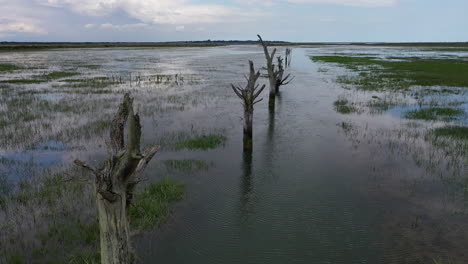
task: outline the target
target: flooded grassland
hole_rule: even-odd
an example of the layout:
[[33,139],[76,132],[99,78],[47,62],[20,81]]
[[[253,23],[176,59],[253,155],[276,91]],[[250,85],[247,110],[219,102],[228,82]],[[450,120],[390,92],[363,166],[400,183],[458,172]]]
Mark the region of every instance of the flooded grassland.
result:
[[111,118],[125,92],[131,92],[142,119],[144,145],[159,143],[162,148],[145,172],[146,181],[142,182],[130,215],[136,254],[142,263],[151,263],[155,258],[164,263],[464,263],[468,260],[463,245],[468,242],[468,73],[468,48],[330,46],[294,47],[292,65],[286,70],[296,77],[278,96],[275,114],[268,114],[266,100],[255,106],[254,123],[254,149],[252,157],[242,156],[242,107],[230,87],[231,83],[243,85],[249,58],[259,68],[265,64],[260,46],[229,46],[196,48],[119,48],[47,50],[0,53],[0,231],[0,263],[94,263],[98,261],[98,232],[91,178],[72,164],[75,158],[86,158],[87,162],[99,167],[107,152],[105,139]]

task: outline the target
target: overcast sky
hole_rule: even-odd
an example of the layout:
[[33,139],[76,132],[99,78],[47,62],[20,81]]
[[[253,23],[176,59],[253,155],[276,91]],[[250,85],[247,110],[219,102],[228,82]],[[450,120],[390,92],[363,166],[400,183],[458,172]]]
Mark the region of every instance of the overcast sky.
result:
[[361,42],[468,41],[468,0],[227,0],[223,1],[207,0],[0,0],[0,41],[121,41],[140,42],[219,39],[224,40],[238,39],[243,40],[256,39],[256,34],[260,33],[265,39],[274,40],[322,42],[342,42],[357,41]]

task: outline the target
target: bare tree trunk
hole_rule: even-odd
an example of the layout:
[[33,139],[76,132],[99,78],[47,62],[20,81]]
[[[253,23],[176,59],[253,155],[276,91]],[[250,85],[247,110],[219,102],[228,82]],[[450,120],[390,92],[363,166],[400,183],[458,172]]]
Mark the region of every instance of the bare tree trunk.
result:
[[259,90],[259,84],[255,84],[260,75],[260,72],[255,73],[253,62],[249,61],[250,70],[250,74],[246,88],[242,88],[231,85],[233,90],[240,99],[242,99],[244,108],[244,126],[243,143],[244,151],[252,151],[253,147],[253,119],[254,105],[259,102],[264,98],[256,100],[265,87],[264,84]]
[[[139,181],[140,174],[146,167],[148,163],[159,149],[159,146],[154,146],[145,151],[142,155],[140,151],[141,128],[139,114],[134,114],[133,105],[133,98],[130,98],[129,94],[125,94],[124,98],[112,122],[109,138],[110,157],[106,161],[102,169],[97,169],[92,167],[80,160],[75,160],[75,164],[85,168],[92,172],[95,177],[95,186],[100,232],[101,264],[126,264],[134,262],[134,257],[131,250],[129,225],[127,217],[127,209],[131,202],[134,188]],[[129,120],[127,138],[127,145],[125,145],[124,138],[124,130],[128,118]]]
[[269,101],[269,111],[270,113],[274,112],[275,108],[275,98],[279,91],[280,86],[288,84],[292,79],[289,81],[286,80],[291,76],[289,74],[283,78],[284,72],[283,63],[283,59],[278,55],[278,68],[276,71],[273,61],[276,52],[276,48],[272,50],[271,56],[268,50],[267,44],[263,41],[260,35],[257,35],[260,41],[264,51],[265,57],[267,61],[267,69],[269,82],[270,86]]
[[131,251],[130,238],[129,234],[130,234],[127,218],[125,192],[120,192],[118,195],[117,201],[111,203],[99,194],[97,194],[97,203],[100,233],[101,263],[132,263],[134,258]]
[[244,150],[249,150],[253,149],[253,109],[246,109],[244,112],[244,128],[243,133],[244,131],[243,138],[243,142]]
[[276,86],[276,82],[277,84],[274,68],[273,59],[275,55],[276,51],[276,48],[272,50],[271,56],[268,50],[267,44],[264,42],[260,35],[257,35],[263,47],[264,53],[267,63],[267,70],[270,88],[269,93],[269,108],[270,112],[274,112],[275,106]]

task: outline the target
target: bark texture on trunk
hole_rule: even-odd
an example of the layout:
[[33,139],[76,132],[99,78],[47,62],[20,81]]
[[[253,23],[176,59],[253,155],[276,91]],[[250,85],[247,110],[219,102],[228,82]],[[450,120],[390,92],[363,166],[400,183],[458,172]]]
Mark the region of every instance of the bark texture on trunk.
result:
[[[95,177],[95,186],[100,232],[101,264],[122,264],[133,263],[135,258],[132,253],[130,241],[130,234],[129,225],[127,217],[127,209],[131,202],[134,188],[140,180],[140,174],[146,167],[148,163],[158,151],[159,146],[154,146],[149,148],[142,154],[140,148],[141,128],[139,115],[134,113],[133,106],[133,99],[129,94],[125,94],[123,101],[120,105],[118,111],[112,121],[110,130],[108,143],[109,149],[109,157],[105,162],[103,168],[97,169],[79,160],[75,160],[75,164],[85,168],[92,172]],[[124,131],[128,120],[127,143],[125,146]]]
[[256,83],[260,75],[260,71],[256,72],[255,73],[253,61],[249,61],[250,70],[250,74],[247,80],[248,82],[245,88],[241,88],[232,84],[231,85],[233,90],[236,94],[242,101],[244,109],[244,131],[243,143],[244,151],[251,151],[253,148],[253,119],[254,105],[259,102],[263,100],[263,98],[257,100],[258,97],[264,89],[265,85],[259,88],[260,85]]

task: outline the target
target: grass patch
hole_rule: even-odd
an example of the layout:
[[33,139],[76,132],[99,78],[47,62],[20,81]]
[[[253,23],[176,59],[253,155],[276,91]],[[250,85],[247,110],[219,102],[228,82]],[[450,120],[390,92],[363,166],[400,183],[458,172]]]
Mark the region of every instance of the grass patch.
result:
[[357,108],[354,107],[348,100],[344,99],[340,99],[334,102],[334,106],[336,111],[342,114],[348,114],[352,113],[357,112]]
[[202,160],[165,160],[164,163],[166,167],[167,168],[173,170],[191,171],[194,170],[206,170],[209,168],[209,164],[206,162]]
[[95,89],[104,88],[108,87],[114,84],[109,78],[105,77],[94,77],[96,78],[88,79],[65,79],[60,81],[63,82],[68,83],[67,87],[68,86],[72,88],[91,88]]
[[90,69],[98,69],[102,66],[98,65],[82,65],[81,67],[87,68]]
[[23,69],[20,67],[15,65],[9,64],[0,64],[0,72],[7,72],[17,70]]
[[56,79],[70,77],[75,76],[80,74],[81,73],[73,72],[53,72],[43,75],[43,77],[50,80],[51,79]]
[[465,112],[461,109],[459,109],[440,107],[429,107],[431,108],[426,108],[408,111],[405,115],[405,117],[409,119],[430,120],[443,120],[448,121],[456,119],[456,117],[461,115]]
[[462,140],[468,140],[468,127],[460,126],[446,126],[448,127],[443,127],[434,129],[434,135],[437,137],[447,137]]
[[39,79],[15,79],[13,80],[6,80],[0,81],[0,83],[20,84],[35,84],[40,83],[47,82],[47,80]]
[[221,135],[204,135],[193,138],[185,139],[175,143],[173,146],[176,150],[187,149],[198,149],[205,150],[217,148],[218,146],[223,145],[226,141],[227,140],[225,136]]
[[413,85],[428,86],[437,86],[468,87],[468,61],[457,59],[430,59],[413,57],[409,58],[403,57],[393,57],[386,60],[374,57],[333,56],[313,56],[310,58],[314,61],[329,63],[335,63],[345,67],[351,70],[360,72],[359,76],[347,78],[340,81],[346,84],[354,84],[359,88],[365,90],[400,89],[405,89]]
[[162,180],[158,183],[147,186],[144,191],[136,195],[133,206],[129,208],[130,225],[138,230],[156,227],[165,222],[172,209],[174,202],[181,200],[185,192],[185,185],[179,182],[167,178]]

